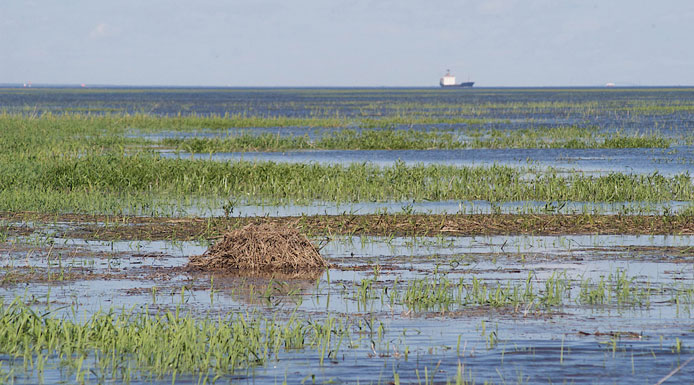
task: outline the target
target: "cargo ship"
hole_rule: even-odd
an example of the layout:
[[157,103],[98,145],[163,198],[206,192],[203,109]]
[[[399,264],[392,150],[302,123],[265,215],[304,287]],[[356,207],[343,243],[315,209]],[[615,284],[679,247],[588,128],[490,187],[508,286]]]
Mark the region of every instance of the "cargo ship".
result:
[[460,87],[469,88],[473,87],[474,83],[469,81],[458,84],[456,84],[456,80],[454,76],[450,74],[450,70],[447,70],[446,74],[440,79],[440,86],[443,87]]

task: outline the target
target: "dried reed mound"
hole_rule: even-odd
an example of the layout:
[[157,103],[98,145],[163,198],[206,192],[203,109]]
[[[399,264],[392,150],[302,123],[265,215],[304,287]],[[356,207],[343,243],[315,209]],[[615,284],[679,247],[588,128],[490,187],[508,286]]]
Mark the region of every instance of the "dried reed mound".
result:
[[265,223],[258,225],[252,224],[225,234],[222,240],[209,248],[203,255],[191,257],[187,267],[192,270],[210,270],[249,273],[305,273],[327,268],[328,264],[321,256],[317,248],[303,235],[293,228],[271,223]]

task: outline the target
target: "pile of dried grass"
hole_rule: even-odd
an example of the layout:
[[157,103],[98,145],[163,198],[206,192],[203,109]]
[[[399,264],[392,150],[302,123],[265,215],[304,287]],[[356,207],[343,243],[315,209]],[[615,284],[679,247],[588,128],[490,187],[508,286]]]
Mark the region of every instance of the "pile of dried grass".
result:
[[321,256],[317,248],[303,235],[293,228],[271,223],[257,225],[252,224],[225,234],[223,239],[208,249],[203,255],[191,257],[187,267],[192,270],[205,271],[209,270],[247,273],[308,273],[327,268],[328,264]]

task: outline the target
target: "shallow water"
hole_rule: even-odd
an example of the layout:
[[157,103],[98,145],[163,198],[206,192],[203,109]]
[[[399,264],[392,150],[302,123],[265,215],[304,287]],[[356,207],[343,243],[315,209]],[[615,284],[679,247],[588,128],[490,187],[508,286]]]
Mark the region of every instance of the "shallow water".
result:
[[[48,291],[55,306],[67,305],[79,314],[105,309],[136,306],[151,310],[183,307],[201,315],[245,311],[251,306],[280,316],[296,308],[304,317],[321,318],[330,313],[370,322],[383,328],[383,335],[355,333],[337,356],[319,365],[319,354],[311,350],[280,353],[269,365],[238,374],[233,382],[254,383],[273,383],[277,381],[298,384],[307,378],[322,382],[366,382],[391,381],[396,371],[404,384],[424,377],[424,367],[440,381],[453,378],[460,364],[466,379],[515,382],[520,377],[523,383],[542,383],[570,378],[577,383],[601,383],[593,371],[598,370],[605,379],[626,383],[655,382],[691,354],[688,350],[672,352],[676,337],[689,347],[694,341],[690,333],[681,333],[692,326],[691,313],[674,311],[672,305],[655,303],[647,308],[560,308],[559,315],[533,316],[492,311],[447,314],[411,313],[399,304],[394,309],[376,300],[365,308],[351,299],[357,283],[372,276],[370,271],[354,272],[333,270],[319,282],[288,282],[299,292],[285,297],[277,291],[277,301],[269,302],[247,291],[250,286],[261,294],[269,281],[260,279],[216,278],[213,285],[207,276],[190,277],[178,274],[165,280],[150,278],[151,271],[185,263],[185,254],[200,252],[202,246],[190,243],[172,245],[144,242],[85,242],[70,240],[62,243],[66,249],[77,247],[117,255],[121,263],[117,268],[98,265],[94,268],[128,270],[133,278],[84,280],[3,287],[0,292],[8,301],[23,288],[25,296],[40,298]],[[396,270],[383,270],[376,282],[389,286],[397,276],[403,284],[410,279],[432,275],[431,257],[449,261],[458,251],[470,254],[464,275],[474,275],[485,282],[522,281],[529,271],[535,271],[539,283],[552,271],[568,271],[571,276],[582,274],[606,274],[622,267],[640,279],[655,276],[660,283],[675,282],[667,272],[676,268],[683,272],[676,280],[691,285],[694,280],[691,264],[666,263],[655,257],[642,256],[643,261],[631,262],[631,255],[616,248],[605,262],[605,247],[620,245],[661,247],[692,244],[692,237],[581,237],[562,240],[558,237],[520,237],[511,243],[523,245],[523,251],[533,250],[534,255],[522,261],[518,257],[498,249],[503,237],[447,239],[448,243],[430,239],[370,239],[332,242],[322,251],[330,261],[342,264],[353,258],[357,264],[369,263],[363,258],[372,258],[384,266],[394,266]],[[610,337],[599,337],[591,333],[636,332],[643,337],[618,339],[613,352]],[[129,251],[133,254],[151,250],[168,250],[170,255],[153,258],[121,256]],[[69,372],[47,370],[44,379],[65,380]],[[33,383],[37,377],[20,373],[17,383]],[[178,383],[196,383],[196,377],[178,376]],[[560,245],[586,244],[580,251]],[[694,372],[687,367],[679,376],[686,378]],[[557,263],[556,258],[567,259],[580,256],[567,263]],[[181,285],[188,286],[187,294],[181,295]],[[154,383],[171,382],[166,377]],[[460,274],[453,271],[448,274],[453,278]],[[147,265],[133,264],[139,260]]]
[[217,201],[205,201],[181,206],[175,209],[180,215],[202,217],[221,217],[225,216],[238,217],[265,216],[271,217],[313,215],[337,215],[350,214],[359,215],[387,213],[434,214],[491,214],[495,213],[512,214],[546,214],[550,213],[573,214],[615,214],[632,215],[678,213],[691,209],[693,203],[680,201],[652,202],[617,202],[613,203],[577,202],[561,202],[517,201],[492,204],[486,201],[436,201],[335,203],[318,201],[308,205],[295,204],[283,205],[247,205],[239,201],[228,214],[222,208],[228,201],[221,200]]
[[[5,239],[0,244],[0,297],[7,303],[19,296],[35,308],[69,319],[83,319],[99,310],[133,308],[150,313],[179,309],[200,318],[255,311],[283,322],[294,310],[303,319],[317,321],[332,315],[350,323],[348,338],[322,365],[316,349],[282,351],[266,365],[221,378],[216,383],[291,384],[324,383],[390,383],[397,372],[401,383],[446,383],[461,368],[468,383],[586,383],[653,384],[694,355],[694,238],[690,236],[498,236],[492,237],[334,238],[321,252],[336,267],[316,278],[270,281],[266,278],[184,273],[181,269],[190,255],[202,254],[208,245],[188,242],[101,242],[56,238],[66,224],[54,227],[29,224],[39,234]],[[48,113],[143,113],[160,116],[246,114],[267,117],[344,117],[358,119],[402,116],[461,117],[480,120],[480,124],[397,125],[392,129],[512,129],[574,125],[627,135],[655,131],[665,136],[689,135],[694,127],[694,89],[483,89],[461,90],[415,89],[195,89],[39,90],[1,89],[0,104],[5,111],[30,115]],[[320,151],[276,153],[216,154],[219,160],[244,159],[299,162],[342,163],[370,161],[388,166],[398,160],[408,164],[507,165],[518,167],[557,168],[595,174],[614,172],[671,175],[688,171],[694,157],[692,146],[667,149],[587,150]],[[274,215],[394,212],[401,211],[462,213],[545,209],[545,202],[515,202],[493,207],[485,202],[443,202],[292,206],[237,206],[232,215]],[[469,289],[474,278],[491,289],[532,284],[535,302],[495,307],[455,301],[426,308],[404,301],[405,288],[418,280],[441,283],[443,278]],[[570,202],[546,207],[548,211],[594,210],[608,213],[625,211],[621,206],[643,206],[646,211],[678,211],[690,202],[669,202],[658,206],[631,201],[607,206]],[[0,355],[0,383],[10,370],[15,383],[40,383],[39,374],[21,359]],[[74,368],[61,364],[61,357],[50,357],[43,383],[75,382]],[[595,291],[603,278],[614,297],[602,304],[587,304],[581,300],[581,284]],[[568,285],[559,304],[543,306],[551,282]],[[250,128],[254,133],[313,134],[315,128]],[[165,129],[149,138],[225,135],[233,130],[187,134]],[[681,369],[668,383],[693,383],[694,363]],[[152,378],[144,374],[130,383],[171,383],[172,377]],[[198,375],[177,375],[176,383],[200,383]],[[118,379],[100,379],[88,371],[89,383],[121,383]],[[626,301],[617,301],[617,285],[628,286]],[[133,126],[133,136],[142,134]]]
[[[417,379],[433,373],[437,382],[454,378],[460,363],[465,379],[478,383],[491,382],[556,383],[570,378],[574,383],[654,383],[693,354],[693,299],[680,293],[678,305],[671,301],[673,292],[653,291],[647,305],[615,305],[587,306],[574,302],[579,290],[578,281],[625,273],[636,287],[694,288],[693,236],[611,236],[421,237],[413,238],[359,237],[333,239],[320,252],[336,266],[318,280],[294,280],[272,283],[267,279],[185,274],[171,269],[184,265],[189,255],[202,253],[207,245],[190,242],[102,242],[73,239],[54,239],[53,247],[24,244],[19,236],[2,248],[3,269],[56,266],[58,255],[63,267],[88,266],[94,278],[48,282],[2,284],[0,292],[6,303],[18,295],[34,299],[38,308],[50,307],[66,314],[89,314],[101,310],[137,307],[149,312],[180,308],[203,317],[256,309],[280,319],[295,311],[304,318],[317,320],[333,314],[356,323],[338,355],[319,365],[319,353],[311,349],[279,353],[277,360],[234,377],[234,382],[253,383],[283,382],[299,384],[304,380],[322,382],[389,382],[396,371],[403,383],[418,383]],[[566,302],[558,307],[485,308],[455,305],[448,310],[417,310],[399,302],[390,303],[383,289],[402,290],[411,280],[444,276],[451,281],[477,279],[490,285],[523,284],[530,274],[541,295],[545,281],[562,273],[574,285]],[[365,302],[356,299],[363,280],[373,281],[373,297]],[[46,370],[44,380],[67,380],[70,371]],[[16,383],[34,383],[37,375],[19,371]],[[682,380],[694,374],[694,368],[685,367],[676,378]],[[197,383],[197,377],[177,376],[177,383]],[[136,380],[132,383],[170,383],[170,377],[157,380]],[[674,351],[677,338],[685,350]],[[9,357],[0,357],[8,369]],[[266,299],[268,284],[274,287]],[[621,338],[610,335],[615,332],[625,334]],[[45,304],[49,292],[51,304]]]
[[687,132],[694,124],[690,107],[694,98],[694,88],[623,88],[615,89],[593,88],[477,88],[462,90],[444,90],[437,88],[365,88],[304,89],[268,88],[255,89],[243,88],[120,88],[73,89],[65,88],[0,89],[0,103],[6,111],[39,114],[50,112],[78,112],[98,114],[113,113],[144,113],[163,116],[225,114],[301,117],[330,116],[372,118],[416,112],[433,116],[494,117],[510,124],[528,120],[536,123],[557,124],[576,124],[622,131],[652,129]]
[[541,170],[551,168],[564,171],[578,171],[587,174],[602,175],[612,173],[641,174],[657,174],[669,176],[690,172],[694,163],[694,147],[681,146],[668,149],[494,149],[426,150],[324,150],[269,152],[234,152],[202,154],[161,150],[161,155],[166,158],[197,159],[223,161],[264,161],[298,163],[341,164],[346,165],[365,162],[383,166],[392,166],[397,162],[402,162],[407,165],[487,166],[495,165],[526,168],[530,167]]

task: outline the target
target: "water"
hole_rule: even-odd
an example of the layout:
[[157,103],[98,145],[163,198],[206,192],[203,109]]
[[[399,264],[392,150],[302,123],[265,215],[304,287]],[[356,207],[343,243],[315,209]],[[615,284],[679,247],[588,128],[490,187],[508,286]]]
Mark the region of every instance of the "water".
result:
[[629,215],[660,214],[664,213],[675,214],[691,209],[692,205],[689,201],[643,202],[617,202],[613,203],[595,202],[572,202],[518,201],[495,203],[484,201],[409,201],[338,203],[316,201],[311,204],[276,204],[259,205],[236,202],[232,211],[228,212],[221,208],[228,204],[228,200],[221,199],[214,201],[207,200],[183,205],[175,209],[177,215],[203,217],[248,217],[257,216],[270,217],[316,215],[339,215],[348,214],[359,215],[388,213],[431,214],[491,214],[495,213],[514,214],[547,214],[551,213],[574,214],[602,214],[609,215],[616,214]]
[[687,173],[691,170],[694,163],[694,147],[684,146],[666,149],[483,149],[437,150],[325,150],[266,152],[234,152],[203,154],[195,154],[166,150],[160,151],[165,158],[196,159],[207,159],[219,161],[265,161],[295,163],[340,164],[345,165],[368,162],[381,166],[393,166],[398,161],[410,166],[417,165],[476,166],[490,166],[494,165],[545,170],[551,168],[567,172],[579,171],[586,174],[601,175],[612,173],[639,174],[657,174],[670,176]]
[[[593,89],[563,89],[559,88],[442,90],[433,88],[317,89],[234,89],[174,88],[62,89],[35,89],[0,89],[0,103],[6,111],[34,113],[56,112],[123,113],[144,113],[158,115],[196,114],[201,115],[248,114],[272,117],[311,117],[315,116],[376,117],[413,112],[437,116],[454,114],[472,117],[490,116],[505,123],[526,122],[567,125],[574,124],[624,130],[637,130],[661,129],[665,131],[686,132],[694,126],[691,107],[694,96],[694,88],[655,89],[651,88]],[[649,106],[673,107],[663,110],[649,109]],[[637,108],[638,114],[631,111],[627,107]]]
[[[322,365],[318,349],[281,350],[264,365],[221,377],[216,383],[291,384],[322,383],[390,383],[397,372],[401,383],[423,383],[426,369],[428,383],[446,383],[461,368],[463,379],[476,383],[594,383],[653,384],[694,355],[694,268],[694,239],[690,236],[632,236],[628,235],[427,237],[336,237],[320,251],[335,267],[315,278],[274,282],[266,278],[188,273],[182,270],[191,255],[201,255],[208,245],[193,242],[140,240],[107,242],[59,238],[69,223],[52,226],[29,222],[35,235],[6,237],[0,245],[0,296],[6,303],[19,296],[38,310],[77,321],[100,310],[134,309],[150,313],[180,309],[199,318],[258,311],[283,323],[291,314],[313,322],[335,316],[350,324],[348,335]],[[526,129],[572,125],[628,135],[654,131],[666,136],[689,135],[694,127],[694,89],[477,89],[467,90],[399,89],[120,89],[0,89],[2,110],[28,114],[60,113],[143,113],[159,116],[229,114],[269,117],[342,117],[360,119],[400,116],[465,117],[479,123],[415,125],[399,124],[391,129]],[[552,168],[598,175],[613,172],[672,175],[688,172],[694,157],[691,146],[681,145],[670,149],[385,151],[308,151],[213,154],[213,159],[222,161],[247,160],[290,162],[347,163],[370,161],[383,166],[399,161],[409,164],[483,165],[500,164],[516,167]],[[500,205],[452,200],[439,202],[395,202],[334,205],[319,203],[303,206],[237,206],[231,215],[246,216],[396,212],[442,213],[503,212],[522,210],[621,212],[642,202],[626,202],[610,205],[570,202],[548,206],[543,202],[513,202]],[[403,300],[407,286],[420,279],[437,280],[444,276],[453,283],[463,280],[469,288],[474,277],[492,290],[509,285],[524,287],[529,278],[537,298],[534,303],[495,307],[457,302],[444,307],[420,308]],[[590,304],[581,300],[581,283],[594,290],[603,278],[614,294],[618,285],[629,285],[629,300]],[[38,372],[20,358],[0,355],[0,383],[11,370],[15,383],[40,383]],[[43,383],[75,382],[74,358],[50,357]],[[168,128],[147,137],[156,140],[167,137],[222,136],[239,131],[224,128],[216,131],[177,132]],[[248,132],[315,136],[325,127],[248,128]],[[561,304],[541,305],[556,277],[571,287],[562,292]],[[133,384],[172,383],[172,376],[150,377],[134,368]],[[669,382],[692,383],[694,363],[684,367]],[[647,209],[673,212],[689,206],[690,202],[666,202]],[[99,379],[96,370],[87,372],[88,382],[119,383],[118,379]],[[198,375],[177,374],[176,383],[199,383]],[[365,301],[358,298],[366,282],[372,285]],[[644,303],[634,300],[644,291],[649,293]],[[191,154],[161,153],[168,157],[187,157]],[[207,210],[203,215],[222,215],[221,211]],[[129,135],[143,135],[136,126]],[[94,369],[88,357],[84,367]]]
[[[103,309],[137,308],[152,311],[181,309],[202,316],[213,316],[256,308],[281,320],[293,311],[309,319],[321,319],[328,314],[341,315],[344,319],[372,323],[362,335],[355,326],[338,354],[319,366],[319,353],[311,349],[282,352],[267,365],[236,375],[233,382],[262,383],[286,382],[299,385],[306,376],[320,382],[391,381],[396,371],[405,384],[424,377],[424,368],[439,381],[455,377],[460,364],[466,379],[477,381],[538,383],[557,382],[570,378],[576,383],[597,383],[615,381],[631,384],[654,383],[692,355],[692,302],[672,303],[670,291],[654,291],[647,306],[585,306],[573,302],[578,295],[578,281],[624,272],[637,288],[652,284],[663,287],[694,288],[694,271],[690,262],[694,240],[691,236],[611,236],[492,237],[398,238],[374,237],[335,239],[321,251],[330,262],[338,265],[316,281],[289,281],[284,291],[274,291],[272,301],[263,298],[270,280],[227,276],[192,275],[176,270],[187,262],[187,256],[203,252],[206,246],[194,242],[124,241],[111,242],[55,239],[53,246],[36,246],[24,243],[25,238],[13,238],[11,251],[3,251],[4,269],[57,267],[58,255],[65,270],[72,266],[88,266],[92,277],[50,282],[17,283],[5,282],[0,291],[6,302],[18,295],[35,299],[37,308],[52,307],[65,314],[89,314]],[[476,278],[490,285],[523,284],[531,271],[541,294],[543,283],[553,275],[564,274],[574,286],[565,305],[550,309],[452,307],[449,312],[416,310],[397,302],[391,305],[382,290],[399,282],[402,291],[410,280],[444,274],[451,280]],[[379,295],[363,304],[354,299],[363,279],[374,280],[374,293]],[[71,371],[45,370],[45,380],[65,380]],[[37,381],[34,374],[17,372],[19,384]],[[197,383],[197,376],[178,376],[177,383]],[[685,367],[676,379],[690,378],[694,373],[691,367]],[[133,383],[170,383],[170,378],[151,381],[144,378]],[[677,338],[685,348],[677,353],[674,349]],[[367,266],[366,270],[341,270],[352,266]],[[41,303],[49,292],[52,305]],[[374,275],[373,266],[381,266],[380,274]],[[8,368],[9,357],[0,357]],[[616,340],[612,333],[624,334]],[[183,299],[180,289],[187,286]],[[376,328],[383,328],[379,337]]]

